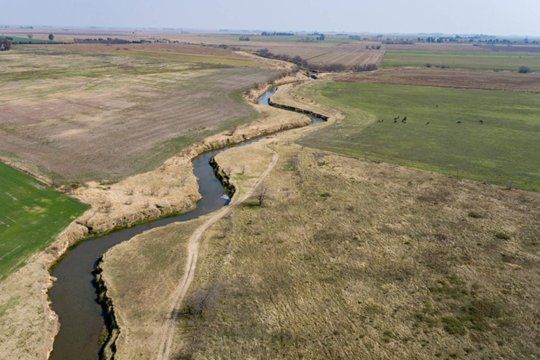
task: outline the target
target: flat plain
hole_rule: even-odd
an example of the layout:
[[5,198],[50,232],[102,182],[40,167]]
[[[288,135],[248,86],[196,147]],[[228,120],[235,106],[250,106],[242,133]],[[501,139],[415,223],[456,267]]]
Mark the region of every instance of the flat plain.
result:
[[[354,40],[344,36],[326,36],[324,40],[315,40],[313,36],[308,35],[280,36],[265,36],[245,34],[241,35],[221,35],[185,34],[171,36],[171,38],[182,42],[195,43],[200,43],[225,46],[252,52],[265,49],[276,55],[285,55],[291,58],[298,56],[305,60],[313,67],[323,67],[331,65],[338,65],[348,68],[369,64],[378,65],[383,61],[384,49],[379,42]],[[240,36],[248,37],[250,41],[239,41]]]
[[34,253],[47,247],[66,226],[86,210],[87,206],[82,204],[59,192],[50,188],[27,175],[4,164],[0,163],[0,229],[0,280],[23,265],[26,260]]
[[507,70],[517,72],[520,66],[526,66],[532,71],[540,71],[540,57],[538,53],[526,52],[490,51],[466,51],[444,50],[405,50],[390,50],[386,51],[383,63],[383,67],[438,67],[464,69],[479,70],[491,70],[496,71]]
[[346,113],[347,119],[340,124],[308,136],[301,140],[302,144],[356,157],[361,157],[442,172],[446,174],[535,191],[540,191],[540,163],[537,155],[540,151],[540,95],[533,93],[463,89],[456,89],[414,86],[342,82],[330,82],[319,84],[315,91],[312,86],[310,95],[323,104],[340,109]]
[[[299,146],[285,141],[271,146],[281,158],[264,185],[267,196],[263,206],[259,205],[257,194],[207,231],[201,244],[195,279],[178,317],[173,356],[179,358],[369,358],[386,359],[398,353],[404,358],[419,359],[473,357],[525,357],[538,353],[529,329],[538,313],[534,303],[538,275],[533,264],[539,260],[533,246],[538,233],[538,194],[517,191],[511,192],[474,182],[463,181],[423,171],[353,159]],[[183,273],[173,258],[185,256],[186,242],[196,224],[185,223],[147,234],[109,252],[106,257],[106,265],[115,303],[125,325],[118,353],[119,359],[151,355],[148,349],[156,348],[161,320],[166,318],[167,300]],[[220,164],[229,171],[235,184],[241,185],[254,174],[251,167],[259,153],[251,145],[220,154]]]
[[532,92],[540,93],[540,73],[519,74],[519,73],[507,71],[500,72],[453,69],[417,68],[385,68],[375,72],[347,73],[339,74],[334,77],[338,81],[358,82],[375,83],[399,85],[416,85],[440,87],[470,89],[498,90]]
[[19,161],[34,172],[45,174],[58,183],[103,180],[112,181],[153,168],[175,153],[201,138],[246,122],[255,116],[253,109],[241,101],[241,92],[247,88],[276,76],[279,72],[264,67],[257,62],[228,50],[200,46],[156,44],[123,46],[89,45],[19,46],[14,50],[2,55],[0,87],[0,155]]

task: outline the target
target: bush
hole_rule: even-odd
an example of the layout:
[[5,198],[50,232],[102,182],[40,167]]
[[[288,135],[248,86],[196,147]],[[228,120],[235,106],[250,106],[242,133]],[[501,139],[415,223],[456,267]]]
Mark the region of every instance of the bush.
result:
[[11,49],[12,43],[12,39],[8,37],[4,37],[6,38],[0,38],[0,51],[7,51]]
[[378,68],[377,64],[364,64],[360,65],[357,65],[353,66],[351,70],[354,72],[358,72],[371,71],[377,70]]
[[518,70],[519,73],[530,73],[531,71],[531,69],[529,67],[525,66],[520,66]]

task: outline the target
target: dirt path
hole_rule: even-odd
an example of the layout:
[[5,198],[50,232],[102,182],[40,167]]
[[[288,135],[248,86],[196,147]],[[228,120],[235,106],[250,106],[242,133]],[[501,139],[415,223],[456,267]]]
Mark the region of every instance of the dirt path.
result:
[[184,275],[180,281],[174,292],[173,299],[168,315],[162,326],[161,332],[162,336],[158,353],[156,357],[157,360],[168,360],[170,357],[175,330],[175,326],[182,303],[193,280],[196,268],[199,250],[200,240],[206,230],[215,223],[230,213],[233,208],[242,203],[252,195],[257,188],[273,169],[278,162],[279,156],[274,150],[270,149],[273,153],[273,157],[271,162],[267,168],[252,187],[243,195],[239,198],[235,200],[228,206],[224,207],[205,221],[191,236],[188,243],[188,250],[187,261]]

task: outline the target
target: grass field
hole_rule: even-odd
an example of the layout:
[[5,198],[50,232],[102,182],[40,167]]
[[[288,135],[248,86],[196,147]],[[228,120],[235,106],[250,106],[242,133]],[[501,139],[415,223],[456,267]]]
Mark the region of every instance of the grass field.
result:
[[27,175],[0,162],[0,280],[10,273],[18,268],[34,253],[43,249],[54,240],[55,236],[79,215],[86,210],[86,206],[44,185]]
[[[344,111],[348,117],[343,123],[308,136],[300,142],[305,145],[333,151],[355,157],[362,157],[442,172],[448,174],[503,185],[509,185],[529,190],[540,191],[540,118],[540,94],[497,91],[448,89],[430,87],[338,82],[325,82],[308,94],[324,104]],[[400,117],[396,124],[393,119],[396,115]],[[406,115],[406,123],[401,122]]]
[[376,83],[400,85],[415,85],[456,88],[515,91],[530,92],[535,92],[540,93],[540,73],[521,74],[516,72],[500,72],[453,69],[421,68],[410,68],[412,67],[400,68],[385,68],[375,72],[348,73],[336,75],[335,79],[339,81],[360,82]]
[[[14,44],[57,44],[61,43],[57,41],[53,41],[46,39],[37,39],[24,37],[10,36],[9,36],[12,40],[13,45]],[[4,40],[2,39],[6,37],[4,36],[0,36],[0,40]]]
[[[535,300],[538,293],[538,256],[534,249],[538,232],[538,195],[533,193],[513,192],[416,170],[369,162],[333,155],[312,149],[278,143],[271,146],[281,158],[265,183],[268,196],[262,208],[253,197],[207,231],[201,244],[195,278],[179,316],[173,357],[185,359],[228,358],[280,359],[393,358],[398,352],[403,359],[464,358],[527,358],[539,354],[531,331],[538,313]],[[175,283],[183,277],[182,260],[186,250],[186,240],[194,229],[194,223],[179,223],[141,236],[112,250],[106,255],[105,272],[117,313],[122,322],[118,358],[151,357],[159,343],[162,320],[166,317]],[[235,183],[241,184],[253,175],[250,164],[257,162],[253,144],[220,154],[220,165],[229,170]]]
[[388,50],[384,56],[383,67],[401,67],[405,66],[424,67],[429,64],[433,67],[442,67],[457,68],[477,70],[501,70],[518,71],[520,66],[527,66],[533,71],[540,71],[540,53],[530,53],[474,51],[421,51],[399,50]]
[[92,180],[105,180],[114,181],[155,167],[171,155],[169,144],[176,143],[176,151],[203,137],[251,120],[256,115],[252,108],[243,102],[240,95],[243,90],[276,76],[280,71],[263,67],[260,63],[228,50],[184,44],[129,45],[125,46],[79,45],[19,46],[14,50],[2,55],[0,87],[0,154],[7,156],[15,155],[28,166],[47,175],[58,183],[81,182]]

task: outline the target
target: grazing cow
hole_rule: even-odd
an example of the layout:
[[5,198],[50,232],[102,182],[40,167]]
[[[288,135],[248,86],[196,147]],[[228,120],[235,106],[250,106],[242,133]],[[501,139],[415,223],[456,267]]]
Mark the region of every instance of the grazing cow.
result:
[[400,116],[398,114],[395,118],[394,116],[394,120],[398,120]]
[[407,117],[406,116],[402,119],[402,123],[406,123],[407,121]]

